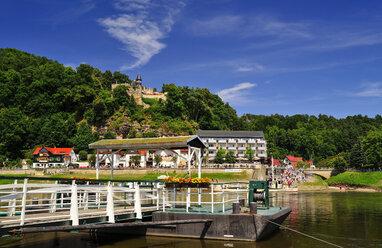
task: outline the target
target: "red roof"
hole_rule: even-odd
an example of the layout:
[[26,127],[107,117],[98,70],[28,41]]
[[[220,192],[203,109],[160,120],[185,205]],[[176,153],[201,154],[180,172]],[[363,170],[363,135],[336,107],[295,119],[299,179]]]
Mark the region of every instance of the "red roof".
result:
[[287,159],[292,162],[303,161],[303,158],[301,157],[287,156],[286,157]]
[[[44,148],[54,155],[69,155],[70,153],[73,149],[74,148],[55,148],[43,147]],[[37,147],[33,154],[33,155],[37,155],[40,151],[43,148],[41,147]]]
[[273,158],[273,165],[276,166],[281,166],[281,164],[278,159]]

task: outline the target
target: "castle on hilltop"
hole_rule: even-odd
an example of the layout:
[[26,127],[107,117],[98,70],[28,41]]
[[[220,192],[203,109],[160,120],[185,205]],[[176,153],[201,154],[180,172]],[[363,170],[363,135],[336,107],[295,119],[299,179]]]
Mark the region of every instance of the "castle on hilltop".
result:
[[144,105],[145,107],[145,103],[142,100],[142,98],[146,98],[158,100],[161,99],[164,101],[168,100],[167,99],[167,93],[162,93],[154,91],[154,89],[143,86],[142,85],[142,79],[140,74],[138,74],[136,78],[130,83],[127,82],[123,83],[116,84],[112,84],[112,90],[114,90],[117,86],[121,85],[128,86],[127,94],[132,95],[134,98],[135,102],[139,105]]

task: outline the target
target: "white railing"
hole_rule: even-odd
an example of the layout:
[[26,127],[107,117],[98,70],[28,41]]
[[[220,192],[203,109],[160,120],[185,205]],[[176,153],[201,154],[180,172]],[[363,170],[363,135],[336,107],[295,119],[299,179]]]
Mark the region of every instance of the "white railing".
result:
[[[204,210],[211,213],[220,212],[224,213],[227,209],[231,208],[226,205],[232,205],[232,203],[248,199],[248,183],[240,182],[234,182],[230,183],[211,183],[209,188],[204,189],[202,188],[165,188],[162,192],[162,205],[163,203],[162,212],[176,210],[185,210],[185,212],[193,212],[192,206],[201,207],[201,206],[208,207]],[[197,210],[195,211],[199,212],[201,211]]]
[[142,219],[142,212],[147,211],[160,209],[160,192],[163,184],[156,182],[99,182],[96,184],[90,184],[91,181],[86,182],[67,179],[50,183],[42,183],[41,180],[25,180],[15,180],[13,184],[0,185],[0,205],[2,217],[0,217],[0,226],[12,226],[39,223],[71,220],[72,225],[79,225],[79,220],[89,217],[99,217],[106,216],[109,223],[115,223],[115,215],[129,213],[133,213],[136,219]]
[[229,183],[211,183],[209,188],[204,189],[200,188],[190,189],[192,188],[177,189],[165,188],[161,182],[135,182],[89,181],[69,179],[54,181],[50,183],[43,183],[41,179],[31,179],[15,180],[13,184],[0,185],[0,205],[1,211],[0,224],[2,228],[14,226],[70,221],[72,225],[78,225],[88,218],[107,217],[108,223],[115,223],[117,215],[131,214],[137,219],[141,219],[144,211],[170,211],[177,208],[183,208],[185,212],[192,212],[196,206],[202,206],[210,212],[226,212],[234,202],[239,202],[244,199],[248,199],[248,183],[239,182]]

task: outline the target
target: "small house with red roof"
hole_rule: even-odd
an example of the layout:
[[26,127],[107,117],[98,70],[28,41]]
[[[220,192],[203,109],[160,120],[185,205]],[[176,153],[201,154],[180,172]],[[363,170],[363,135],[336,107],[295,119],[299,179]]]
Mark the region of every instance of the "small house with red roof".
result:
[[293,165],[291,166],[296,167],[298,162],[299,161],[303,161],[303,158],[301,157],[288,156],[290,155],[286,156],[285,157],[283,161],[284,164],[289,165]]
[[76,163],[77,161],[77,157],[74,151],[74,148],[59,148],[41,147],[36,148],[36,149],[33,154],[34,158],[33,164],[33,168],[41,168],[58,167],[67,166],[72,163]]

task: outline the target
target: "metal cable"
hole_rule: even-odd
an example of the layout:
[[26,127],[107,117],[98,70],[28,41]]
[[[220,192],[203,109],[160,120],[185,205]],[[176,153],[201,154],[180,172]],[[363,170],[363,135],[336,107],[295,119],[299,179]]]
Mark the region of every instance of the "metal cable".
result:
[[343,248],[343,246],[340,246],[325,240],[315,237],[311,235],[307,234],[301,232],[285,226],[281,225],[270,220],[265,219],[267,220],[265,221],[267,221],[282,228],[292,231],[305,236],[322,242],[328,244],[329,244],[336,247]]

